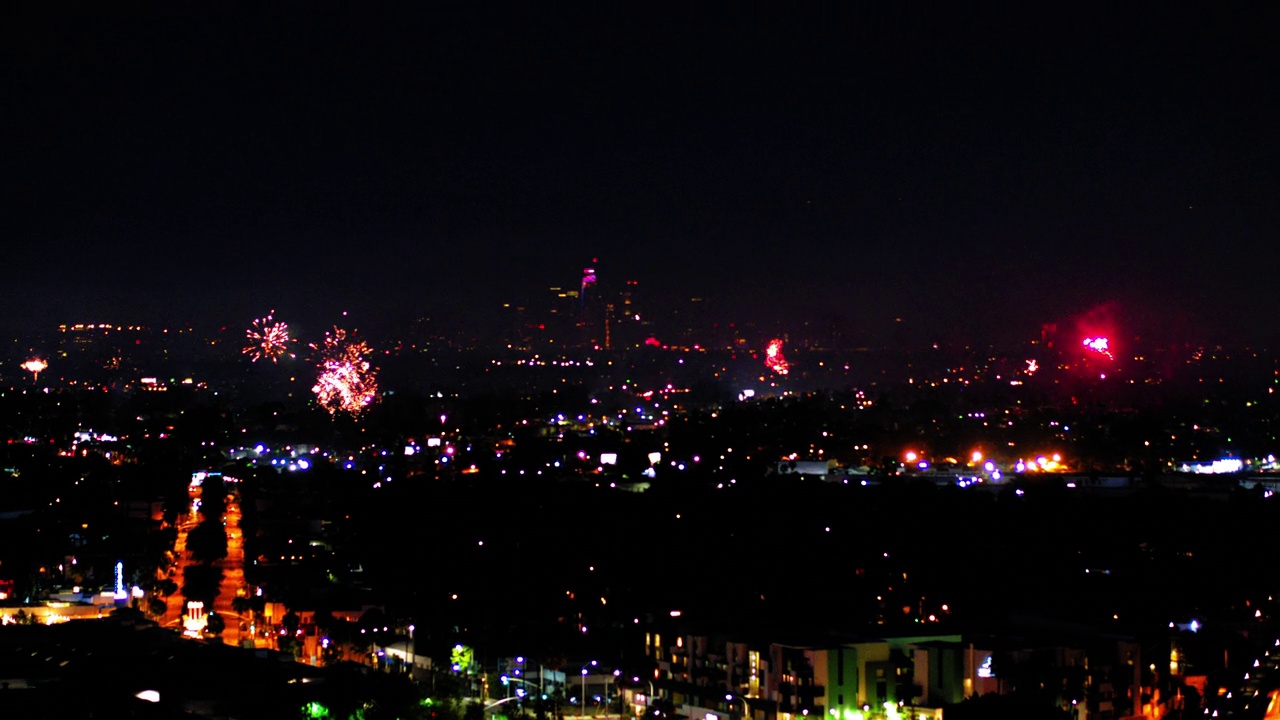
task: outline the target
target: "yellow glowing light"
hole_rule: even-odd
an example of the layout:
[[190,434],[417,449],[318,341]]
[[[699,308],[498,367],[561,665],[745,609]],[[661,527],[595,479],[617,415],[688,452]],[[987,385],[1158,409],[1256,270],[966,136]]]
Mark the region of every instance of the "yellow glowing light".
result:
[[975,464],[981,462],[984,458],[983,454],[979,451],[974,451],[971,456],[971,462]]
[[42,359],[34,358],[23,363],[20,367],[33,374],[33,381],[38,381],[38,374],[47,368],[47,362]]
[[919,458],[918,454],[913,451],[909,451],[904,455],[906,462],[915,462]]

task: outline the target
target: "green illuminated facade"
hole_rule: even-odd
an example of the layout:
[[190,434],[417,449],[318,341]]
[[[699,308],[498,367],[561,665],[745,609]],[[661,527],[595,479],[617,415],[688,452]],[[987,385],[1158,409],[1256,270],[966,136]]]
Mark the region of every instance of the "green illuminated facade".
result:
[[825,713],[828,720],[870,720],[902,718],[937,717],[942,706],[962,700],[973,691],[966,683],[966,666],[976,651],[964,644],[960,635],[893,638],[847,645],[815,652],[815,682],[825,689]]

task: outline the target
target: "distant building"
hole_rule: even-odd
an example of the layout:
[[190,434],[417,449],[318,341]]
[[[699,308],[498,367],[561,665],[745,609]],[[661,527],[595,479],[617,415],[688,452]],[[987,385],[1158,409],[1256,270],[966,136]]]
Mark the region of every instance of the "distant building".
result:
[[825,476],[835,474],[839,471],[838,463],[834,460],[820,461],[780,461],[777,466],[777,474],[782,475],[793,474],[804,475]]
[[1126,641],[1099,635],[1081,645],[1039,640],[1029,645],[1021,637],[1002,642],[996,638],[951,634],[882,637],[824,646],[791,645],[774,642],[746,642],[709,635],[646,633],[646,650],[657,669],[652,679],[644,678],[625,695],[639,716],[657,697],[671,704],[679,714],[694,717],[748,718],[752,720],[941,720],[947,707],[983,696],[1008,694],[1028,678],[1027,669],[1056,688],[1060,707],[1076,709],[1076,717],[1116,718],[1117,700],[1114,683],[1120,675],[1130,674],[1136,646]]

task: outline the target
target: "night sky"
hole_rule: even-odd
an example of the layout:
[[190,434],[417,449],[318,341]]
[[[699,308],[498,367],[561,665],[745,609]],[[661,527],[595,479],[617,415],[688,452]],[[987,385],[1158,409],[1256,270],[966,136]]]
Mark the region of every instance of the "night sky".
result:
[[80,321],[240,324],[275,307],[278,317],[325,325],[346,309],[369,325],[428,315],[484,325],[503,301],[528,301],[552,285],[574,285],[593,257],[604,287],[637,279],[651,307],[703,295],[727,321],[790,324],[813,319],[874,336],[899,317],[918,336],[1000,342],[1039,335],[1039,326],[1107,306],[1133,335],[1274,338],[1280,328],[1280,293],[1273,277],[1280,255],[1279,26],[1273,13],[1144,4],[1120,11],[1061,4],[1055,12],[904,8],[889,10],[670,10],[654,6],[400,3],[411,11],[369,10],[360,3],[167,3],[139,9],[42,7],[3,18],[1,89],[4,281],[0,321],[17,329]]

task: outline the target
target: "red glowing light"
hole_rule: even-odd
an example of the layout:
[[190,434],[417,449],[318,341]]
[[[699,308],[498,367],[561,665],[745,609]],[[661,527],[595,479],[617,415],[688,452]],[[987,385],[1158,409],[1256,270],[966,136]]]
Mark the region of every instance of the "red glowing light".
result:
[[780,375],[785,375],[789,374],[789,365],[782,352],[783,340],[775,338],[770,341],[766,349],[766,354],[765,363],[767,368]]

